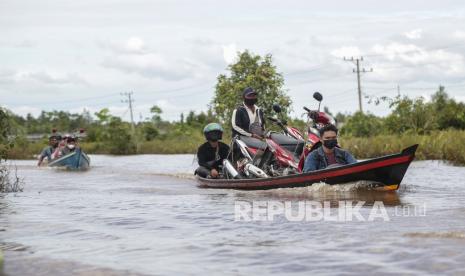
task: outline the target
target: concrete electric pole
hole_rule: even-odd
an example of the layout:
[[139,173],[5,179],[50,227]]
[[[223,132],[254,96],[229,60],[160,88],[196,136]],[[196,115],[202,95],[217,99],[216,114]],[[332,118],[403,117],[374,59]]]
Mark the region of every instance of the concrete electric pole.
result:
[[133,94],[133,92],[123,92],[125,93],[121,93],[121,95],[127,97],[127,99],[121,101],[124,103],[128,103],[129,105],[130,115],[132,130],[133,134],[135,134],[135,125],[133,111],[133,105],[134,99],[132,98]]
[[367,70],[364,68],[360,68],[360,62],[363,61],[363,57],[357,58],[353,58],[355,57],[348,58],[344,57],[344,61],[348,61],[353,62],[356,66],[355,70],[354,68],[352,72],[357,73],[358,94],[359,106],[359,111],[363,113],[362,100],[361,80],[361,73],[373,72],[373,69]]

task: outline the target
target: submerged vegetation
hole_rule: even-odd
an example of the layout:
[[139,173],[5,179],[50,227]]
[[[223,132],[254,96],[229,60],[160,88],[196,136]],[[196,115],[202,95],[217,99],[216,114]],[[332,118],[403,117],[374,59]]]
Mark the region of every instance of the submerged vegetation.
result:
[[341,140],[342,146],[350,151],[360,159],[370,158],[399,152],[403,149],[411,145],[416,144],[420,145],[416,153],[416,160],[445,160],[456,165],[465,165],[465,131],[450,129],[442,131],[434,131],[427,134],[418,134],[380,135],[368,137],[343,137]]
[[[81,146],[89,153],[112,154],[133,154],[158,153],[162,154],[183,153],[194,153],[199,145],[204,142],[202,131],[204,125],[211,122],[223,121],[225,130],[224,139],[227,143],[230,139],[229,113],[241,102],[240,92],[244,87],[253,86],[259,91],[260,106],[269,109],[273,103],[280,103],[285,111],[289,111],[291,102],[283,87],[284,79],[273,64],[271,55],[261,57],[247,51],[238,54],[238,61],[228,67],[229,73],[218,77],[214,97],[207,112],[190,112],[186,114],[180,114],[179,120],[169,122],[162,119],[163,110],[156,105],[151,108],[151,116],[133,125],[113,115],[105,108],[94,114],[85,111],[79,114],[62,111],[42,112],[37,118],[30,115],[23,117],[2,110],[2,124],[7,123],[9,128],[2,127],[2,140],[0,151],[4,160],[7,153],[10,158],[29,158],[38,153],[47,143],[47,135],[54,129],[63,132],[85,130],[86,138],[81,141]],[[445,88],[441,86],[432,96],[430,100],[400,96],[393,98],[383,97],[369,100],[376,103],[387,102],[392,112],[387,117],[379,117],[369,113],[336,114],[335,117],[341,130],[341,143],[359,158],[368,158],[398,152],[405,147],[418,143],[420,147],[417,152],[417,159],[436,159],[447,160],[455,164],[465,164],[465,104],[456,101],[447,94]],[[303,129],[305,124],[302,120],[288,118],[289,124]],[[34,134],[43,134],[41,141],[31,142],[25,137]],[[15,137],[14,144],[7,138]]]
[[6,163],[8,157],[9,151],[13,148],[14,144],[9,138],[9,135],[11,131],[11,121],[7,111],[1,108],[0,109],[0,193],[18,192],[22,191],[22,182],[19,178],[16,173],[16,167],[14,170],[14,177],[11,173],[11,169]]

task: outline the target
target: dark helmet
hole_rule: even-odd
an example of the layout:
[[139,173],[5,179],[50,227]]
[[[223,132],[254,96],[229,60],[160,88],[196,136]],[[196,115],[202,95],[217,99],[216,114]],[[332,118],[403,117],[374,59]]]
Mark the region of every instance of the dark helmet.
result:
[[205,138],[209,141],[217,141],[222,139],[223,129],[221,125],[217,123],[210,123],[204,127],[203,134],[204,132]]

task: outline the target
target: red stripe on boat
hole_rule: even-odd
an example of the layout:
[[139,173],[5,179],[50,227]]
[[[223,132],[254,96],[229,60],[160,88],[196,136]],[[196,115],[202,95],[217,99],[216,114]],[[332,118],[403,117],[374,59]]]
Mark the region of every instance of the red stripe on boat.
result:
[[[360,172],[381,167],[409,162],[414,157],[410,156],[402,156],[385,160],[375,162],[343,169],[337,169],[339,170],[310,174],[311,175],[304,174],[301,176],[282,179],[253,179],[257,181],[227,183],[220,181],[218,181],[222,184],[227,184],[223,187],[231,186],[240,187],[245,186],[249,186],[252,182],[256,186],[260,186],[260,187],[273,185],[284,184],[314,180],[322,180],[343,175]],[[220,186],[218,182],[215,186]]]

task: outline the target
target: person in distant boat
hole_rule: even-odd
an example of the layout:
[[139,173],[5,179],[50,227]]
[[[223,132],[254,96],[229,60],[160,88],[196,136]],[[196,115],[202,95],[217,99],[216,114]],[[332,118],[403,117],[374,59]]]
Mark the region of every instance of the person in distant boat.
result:
[[315,150],[310,153],[307,157],[305,161],[303,172],[307,172],[324,169],[328,167],[332,167],[336,166],[350,164],[358,162],[349,152],[338,147],[338,141],[337,139],[338,131],[337,127],[331,124],[329,124],[319,129],[320,135],[322,142],[322,146]]
[[227,159],[230,149],[228,145],[219,141],[222,139],[223,129],[221,125],[217,123],[211,123],[206,125],[203,132],[207,141],[198,148],[197,155],[199,167],[196,169],[195,173],[201,177],[206,178],[219,178],[219,167],[222,163],[224,159]]
[[49,137],[49,145],[43,149],[40,155],[39,156],[38,164],[36,165],[41,166],[42,164],[44,159],[47,158],[47,161],[50,162],[53,158],[53,154],[56,150],[57,149],[59,144],[62,139],[61,135],[54,133]]
[[75,151],[77,147],[77,141],[76,137],[72,136],[68,136],[66,139],[66,145],[61,151],[60,157],[61,156],[63,156]]
[[264,112],[256,105],[257,101],[257,93],[252,87],[246,87],[243,92],[243,103],[233,111],[232,118],[232,132],[233,136],[239,135],[261,139],[263,138],[263,134],[265,125]]

